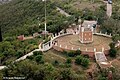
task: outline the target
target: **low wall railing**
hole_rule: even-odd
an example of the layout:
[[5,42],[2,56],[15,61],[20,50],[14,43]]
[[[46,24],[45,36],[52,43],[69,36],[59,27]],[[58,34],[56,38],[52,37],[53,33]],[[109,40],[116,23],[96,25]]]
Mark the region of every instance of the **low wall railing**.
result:
[[[51,40],[45,43],[42,43],[41,45],[41,49],[42,51],[46,51],[52,48],[54,44],[53,41],[58,38],[63,36],[75,34],[73,33],[62,33],[61,35],[59,32],[57,36],[57,34],[53,35],[52,34]],[[110,33],[109,36],[107,32],[105,33],[100,33],[102,32],[98,33],[94,33],[94,35],[97,35],[106,37],[111,38],[112,37]],[[76,48],[76,50],[77,50],[77,49]],[[86,51],[86,50],[85,49],[85,51]]]

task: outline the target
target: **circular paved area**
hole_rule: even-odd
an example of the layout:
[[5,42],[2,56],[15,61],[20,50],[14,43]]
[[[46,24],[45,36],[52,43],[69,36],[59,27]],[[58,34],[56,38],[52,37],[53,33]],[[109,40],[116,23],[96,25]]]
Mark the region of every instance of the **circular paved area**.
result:
[[76,50],[80,48],[80,50],[85,51],[87,47],[88,52],[89,51],[94,51],[94,49],[95,47],[97,51],[102,51],[102,47],[103,47],[108,50],[109,48],[109,44],[113,41],[111,39],[106,37],[95,35],[93,37],[94,42],[93,40],[93,42],[88,44],[84,44],[80,43],[78,35],[66,35],[68,36],[63,36],[56,39],[55,41],[57,41],[57,46],[60,46],[60,44],[62,48],[64,48],[72,50],[72,46],[74,50],[75,48]]

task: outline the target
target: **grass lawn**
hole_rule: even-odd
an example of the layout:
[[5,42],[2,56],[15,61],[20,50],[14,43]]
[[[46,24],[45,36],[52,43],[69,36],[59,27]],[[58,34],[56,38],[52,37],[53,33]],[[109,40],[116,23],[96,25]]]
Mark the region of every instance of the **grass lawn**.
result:
[[[45,51],[43,56],[46,63],[47,62],[52,63],[56,60],[60,63],[59,68],[59,69],[66,68],[65,66],[65,62],[68,57],[60,52],[56,51],[53,49],[50,50],[46,52]],[[70,68],[76,72],[79,71],[83,72],[83,73],[88,71],[94,68],[94,66],[95,62],[92,60],[90,60],[90,64],[88,68],[85,68],[80,65],[77,65],[74,63],[75,57],[71,57],[72,60],[71,67],[68,68]],[[57,67],[58,67],[58,66],[57,65]]]
[[[58,55],[58,53],[61,53],[53,50],[48,50],[50,51],[44,52],[44,58],[46,62],[52,62],[56,60],[62,63],[64,63],[66,60],[66,58],[60,55]],[[56,54],[56,53],[57,53],[57,54]]]

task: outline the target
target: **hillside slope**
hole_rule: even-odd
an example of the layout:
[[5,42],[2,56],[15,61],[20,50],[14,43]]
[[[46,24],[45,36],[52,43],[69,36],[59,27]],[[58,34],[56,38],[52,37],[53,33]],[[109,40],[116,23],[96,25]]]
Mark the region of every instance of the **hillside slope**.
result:
[[[37,31],[40,31],[38,30],[44,28],[44,2],[40,1],[32,0],[14,0],[7,4],[1,5],[0,6],[0,25],[2,28],[2,32],[4,35],[5,36],[10,36],[14,35],[16,36],[21,34],[25,34],[28,35]],[[47,20],[48,28],[46,28],[50,31],[52,31],[51,28],[52,27],[56,28],[54,27],[60,24],[56,24],[59,23],[61,20],[61,23],[67,19],[65,19],[66,17],[62,15],[57,11],[56,10],[56,6],[55,8],[54,4],[49,1],[47,1]],[[40,22],[41,26],[38,25]],[[54,26],[53,24],[54,22]]]

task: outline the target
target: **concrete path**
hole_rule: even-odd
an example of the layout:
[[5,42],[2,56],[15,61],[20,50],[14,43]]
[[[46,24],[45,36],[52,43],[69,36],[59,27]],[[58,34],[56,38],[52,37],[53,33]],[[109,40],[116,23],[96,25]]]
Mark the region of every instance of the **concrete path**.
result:
[[[21,57],[14,61],[12,62],[14,63],[19,61],[24,60],[28,57],[26,56],[32,56],[33,54],[33,52],[38,51],[40,51],[40,49],[36,49],[31,52]],[[0,70],[1,70],[5,68],[7,68],[7,66],[0,66]]]
[[36,49],[31,52],[23,56],[16,60],[14,61],[17,62],[23,60],[27,58],[27,56],[32,56],[33,54],[33,52],[38,51],[42,51],[40,49]]
[[99,64],[100,68],[105,68],[112,67],[111,63],[108,61],[104,53],[105,52],[95,52],[95,58],[97,63]]
[[[21,57],[14,61],[13,62],[13,63],[16,62],[23,60],[24,60],[28,57],[26,56],[32,56],[33,54],[33,52],[38,51],[42,51],[40,45],[41,47],[41,42],[39,45],[39,49],[36,49],[25,55]],[[0,70],[5,69],[3,68],[7,68],[7,66],[0,66]]]

